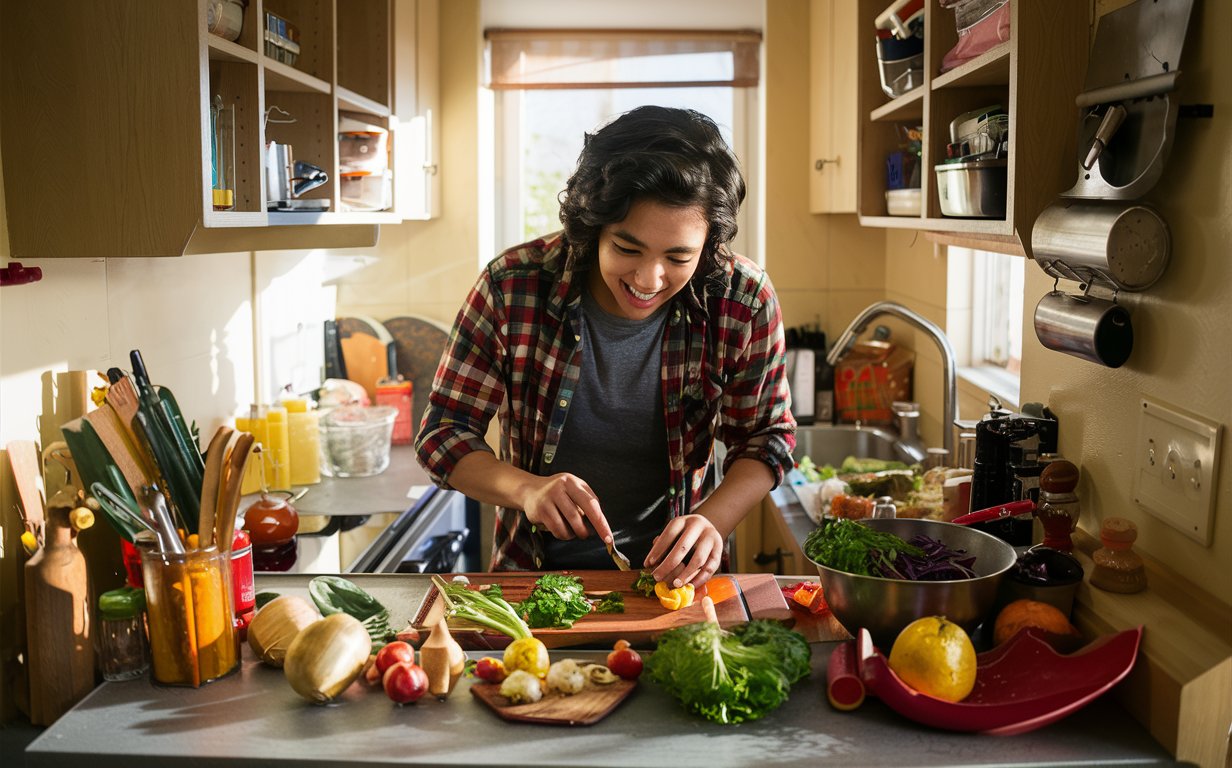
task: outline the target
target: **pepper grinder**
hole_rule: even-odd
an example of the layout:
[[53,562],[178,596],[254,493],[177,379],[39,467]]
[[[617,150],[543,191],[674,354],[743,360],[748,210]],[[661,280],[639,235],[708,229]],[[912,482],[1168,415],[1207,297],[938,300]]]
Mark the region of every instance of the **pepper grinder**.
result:
[[1074,492],[1079,480],[1079,470],[1074,464],[1061,458],[1047,463],[1039,478],[1040,497],[1036,512],[1044,530],[1043,546],[1071,553],[1074,547],[1071,536],[1077,525],[1080,514],[1080,506],[1078,498]]
[[1138,534],[1134,523],[1126,519],[1114,517],[1104,518],[1100,533],[1103,548],[1095,551],[1092,557],[1095,566],[1089,581],[1092,585],[1107,591],[1128,594],[1144,590],[1147,585],[1147,578],[1142,558],[1131,549]]

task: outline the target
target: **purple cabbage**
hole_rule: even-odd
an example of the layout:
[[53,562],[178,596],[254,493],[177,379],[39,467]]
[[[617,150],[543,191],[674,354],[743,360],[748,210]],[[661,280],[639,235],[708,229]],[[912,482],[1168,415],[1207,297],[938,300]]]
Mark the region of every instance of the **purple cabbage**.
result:
[[887,553],[872,552],[870,574],[879,577],[918,581],[935,581],[968,579],[977,577],[972,568],[976,556],[966,554],[966,550],[954,550],[937,540],[919,533],[907,542],[922,551],[921,556],[900,550],[893,550]]

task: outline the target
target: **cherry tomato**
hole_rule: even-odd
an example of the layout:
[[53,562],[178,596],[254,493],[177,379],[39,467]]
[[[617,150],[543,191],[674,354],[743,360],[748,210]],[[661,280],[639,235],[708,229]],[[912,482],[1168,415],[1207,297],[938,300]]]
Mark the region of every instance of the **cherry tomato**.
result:
[[396,703],[403,704],[415,702],[425,694],[428,688],[428,678],[423,669],[416,664],[404,662],[394,664],[387,669],[383,677],[383,686],[387,696]]
[[640,675],[643,668],[643,662],[639,654],[631,648],[626,647],[610,652],[607,658],[607,666],[613,673],[626,680],[636,680]]
[[414,648],[404,641],[394,641],[383,646],[376,654],[375,664],[378,672],[383,676],[389,668],[398,663],[414,663]]
[[486,682],[493,683],[501,683],[507,678],[507,672],[502,660],[491,657],[483,657],[476,662],[475,671],[475,675]]

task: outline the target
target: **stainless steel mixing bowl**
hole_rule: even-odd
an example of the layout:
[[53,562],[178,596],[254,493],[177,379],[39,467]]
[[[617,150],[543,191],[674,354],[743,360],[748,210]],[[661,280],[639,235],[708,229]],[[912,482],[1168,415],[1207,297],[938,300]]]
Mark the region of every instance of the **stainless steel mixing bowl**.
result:
[[994,536],[968,527],[946,522],[905,518],[901,519],[868,519],[860,523],[907,540],[918,534],[926,535],[955,550],[963,550],[976,557],[972,567],[978,576],[970,579],[941,581],[913,581],[857,575],[837,570],[815,562],[826,600],[837,619],[854,636],[861,627],[868,630],[877,646],[888,653],[899,632],[914,619],[938,614],[962,626],[969,633],[988,617],[994,606],[1000,581],[1016,559],[1016,552],[1010,544]]

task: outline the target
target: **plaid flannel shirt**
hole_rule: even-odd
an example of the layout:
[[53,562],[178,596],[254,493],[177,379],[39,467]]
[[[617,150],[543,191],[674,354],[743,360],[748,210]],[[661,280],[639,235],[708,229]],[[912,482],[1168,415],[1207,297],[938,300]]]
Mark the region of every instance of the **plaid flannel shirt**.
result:
[[[484,440],[491,417],[500,414],[500,459],[528,472],[549,474],[580,372],[580,296],[587,274],[560,233],[509,249],[486,267],[461,308],[437,371],[416,444],[418,458],[436,484],[448,489],[448,477],[460,459],[474,450],[491,450]],[[761,460],[774,472],[776,487],[791,464],[796,425],[790,411],[781,313],[765,271],[740,256],[706,276],[699,274],[672,299],[662,345],[662,388],[670,463],[669,507],[672,517],[687,513],[701,501],[716,437],[727,447],[725,466],[743,457]],[[541,540],[520,510],[498,507],[491,569],[537,569]]]

